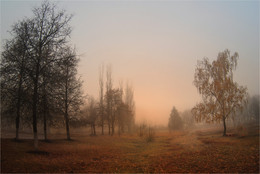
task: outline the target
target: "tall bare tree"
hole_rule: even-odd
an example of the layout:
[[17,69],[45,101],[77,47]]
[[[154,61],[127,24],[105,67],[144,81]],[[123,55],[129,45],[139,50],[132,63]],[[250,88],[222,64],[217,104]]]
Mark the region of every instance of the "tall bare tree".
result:
[[19,130],[20,124],[21,110],[24,104],[25,100],[25,93],[28,89],[28,79],[26,75],[27,68],[26,66],[28,62],[28,56],[30,56],[30,49],[27,49],[28,43],[29,42],[28,35],[28,20],[24,20],[19,22],[14,25],[11,32],[13,36],[13,38],[5,43],[1,58],[1,96],[2,94],[1,102],[7,104],[9,102],[8,107],[6,104],[4,109],[5,110],[9,108],[10,109],[15,106],[16,116],[15,122],[16,126],[16,140],[20,139],[19,138]]
[[108,67],[107,65],[106,74],[106,98],[105,96],[106,102],[106,119],[108,123],[108,127],[109,135],[111,134],[111,125],[112,109],[112,92],[111,92],[113,88],[112,75],[112,68],[110,64]]
[[217,60],[213,60],[212,65],[206,57],[201,61],[199,61],[195,71],[194,84],[197,88],[199,92],[202,96],[202,102],[196,105],[192,110],[192,112],[198,122],[199,121],[206,120],[206,122],[212,122],[216,121],[218,122],[222,121],[224,129],[223,132],[223,136],[226,136],[226,120],[230,115],[235,113],[238,109],[242,110],[247,97],[247,90],[244,86],[240,86],[235,82],[233,80],[233,70],[237,67],[238,52],[231,55],[229,50],[225,50],[225,51],[218,54]]
[[117,115],[118,131],[119,136],[120,134],[125,132],[125,127],[128,126],[129,122],[128,123],[129,119],[129,115],[131,114],[130,108],[129,110],[128,104],[127,106],[124,102],[120,102],[122,103],[118,105],[117,111]]
[[104,134],[104,129],[105,113],[104,97],[104,64],[101,64],[99,71],[99,89],[100,87],[99,96],[100,94],[99,99],[99,111],[101,123],[102,133],[103,136]]
[[126,115],[124,111],[125,111],[124,107],[123,96],[124,93],[123,88],[123,80],[120,80],[119,83],[119,92],[120,96],[119,97],[120,103],[118,103],[117,109],[116,113],[117,111],[116,118],[117,116],[116,120],[118,125],[118,133],[120,136],[121,132],[124,132],[124,126]]
[[98,116],[97,110],[98,106],[97,108],[97,103],[93,97],[89,97],[89,99],[87,109],[87,122],[90,124],[91,128],[91,135],[95,136],[96,134],[96,123]]
[[61,54],[60,56],[61,58],[58,64],[59,66],[60,77],[59,82],[60,88],[58,88],[59,99],[57,99],[61,102],[59,104],[59,108],[61,108],[61,111],[64,116],[67,135],[67,139],[70,140],[70,133],[69,122],[72,116],[79,112],[80,108],[80,107],[83,103],[83,98],[84,98],[82,90],[82,81],[77,76],[77,67],[79,59],[78,59],[74,50],[73,50],[69,47],[61,49]]
[[30,73],[29,71],[33,84],[33,104],[32,109],[34,140],[34,144],[36,151],[38,147],[37,124],[37,119],[38,97],[39,97],[38,90],[41,83],[41,78],[42,74],[47,66],[48,66],[57,60],[55,54],[56,49],[58,49],[67,42],[67,38],[68,38],[71,32],[71,28],[68,24],[71,19],[72,15],[67,15],[64,10],[56,12],[56,6],[52,4],[45,0],[40,6],[33,9],[34,16],[31,20],[30,32],[30,46],[32,47],[34,56],[32,56],[31,66]]
[[[15,44],[17,49],[16,53],[19,55],[17,61],[21,65],[26,64],[25,72],[23,68],[18,69],[19,74],[15,77],[19,83],[17,84],[22,84],[22,78],[26,79],[26,87],[30,89],[29,94],[30,92],[31,100],[30,100],[32,111],[32,117],[34,137],[34,146],[36,151],[38,148],[37,121],[39,110],[39,89],[44,85],[43,80],[44,79],[43,75],[47,67],[50,68],[50,67],[54,68],[53,64],[58,61],[59,56],[56,56],[57,51],[67,43],[67,39],[71,33],[71,29],[69,25],[69,20],[70,22],[72,16],[66,14],[64,10],[58,11],[56,6],[45,0],[40,6],[33,9],[33,16],[15,24],[12,31],[15,40],[20,42]],[[19,108],[20,102],[18,97],[17,104],[17,124],[19,121]],[[21,92],[20,88],[18,87],[17,93]],[[17,125],[17,132],[19,128],[18,123]]]
[[116,122],[117,122],[119,116],[118,113],[123,102],[122,101],[122,94],[120,90],[121,89],[113,89],[109,91],[108,90],[108,95],[112,96],[111,97],[111,127],[112,131],[111,135],[114,135],[115,131]]
[[125,93],[124,91],[125,95],[124,95],[125,97],[124,102],[127,106],[128,107],[127,118],[127,122],[128,132],[130,132],[133,127],[135,123],[135,107],[134,94],[134,90],[132,86],[129,82],[127,82],[125,88]]
[[47,135],[47,127],[53,125],[53,121],[54,115],[58,115],[56,112],[57,108],[55,108],[56,104],[55,100],[59,99],[60,100],[59,98],[55,98],[56,94],[56,89],[60,88],[58,81],[59,77],[59,73],[58,62],[56,62],[46,67],[42,74],[42,82],[39,88],[39,97],[38,102],[39,100],[39,105],[38,109],[39,117],[43,123],[43,126],[44,138],[46,142],[48,140]]

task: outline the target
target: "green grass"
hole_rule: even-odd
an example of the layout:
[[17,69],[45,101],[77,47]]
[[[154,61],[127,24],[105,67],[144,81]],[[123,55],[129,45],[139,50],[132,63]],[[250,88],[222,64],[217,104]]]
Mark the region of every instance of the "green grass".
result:
[[130,173],[173,172],[216,172],[220,173],[227,172],[248,172],[259,173],[259,140],[258,135],[253,136],[239,137],[223,137],[213,131],[211,132],[175,132],[171,133],[165,132],[157,132],[154,141],[148,143],[145,138],[142,138],[135,135],[109,136],[99,136],[93,137],[87,136],[73,135],[74,141],[58,140],[52,140],[48,142],[39,141],[39,146],[41,151],[46,153],[34,154],[36,153],[27,153],[33,150],[33,140],[23,140],[20,142],[16,142],[10,139],[1,139],[1,172],[8,172],[30,173],[41,172],[53,172],[58,173],[67,172],[82,173],[93,172],[97,173],[104,172],[115,172],[119,173],[126,172]]

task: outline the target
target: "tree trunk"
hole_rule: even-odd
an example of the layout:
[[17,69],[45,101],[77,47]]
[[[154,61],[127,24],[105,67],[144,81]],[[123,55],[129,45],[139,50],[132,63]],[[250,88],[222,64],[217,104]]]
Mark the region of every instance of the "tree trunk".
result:
[[46,115],[46,111],[44,111],[44,138],[46,142],[47,140],[47,124]]
[[35,76],[37,76],[36,78],[37,80],[35,80],[34,85],[33,103],[33,124],[34,140],[34,146],[36,152],[38,149],[38,143],[37,128],[37,100],[38,96],[37,98],[38,95],[38,75]]
[[121,129],[120,131],[121,128],[119,123],[118,126],[118,134],[120,137],[121,131],[120,133]]
[[113,137],[114,133],[114,122],[112,120],[112,134],[111,134]]
[[34,147],[35,151],[38,151],[38,137],[37,132],[38,131],[34,132]]
[[20,117],[20,103],[18,107],[17,105],[17,109],[16,122],[16,138],[14,139],[18,140],[19,138],[19,131]]
[[[111,117],[111,121],[112,135],[111,133],[112,137],[114,135],[115,127],[115,114],[116,113],[112,112]],[[112,109],[111,108],[111,110],[112,110]]]
[[16,123],[16,138],[14,139],[18,140],[19,138],[19,131],[20,119],[20,115],[21,99],[21,95],[22,83],[22,79],[23,71],[21,71],[20,74],[19,84],[18,91],[17,108]]
[[223,119],[223,125],[224,127],[223,136],[226,136],[226,124],[225,120],[226,120],[224,116]]
[[44,106],[43,107],[44,111],[43,109],[43,114],[44,128],[44,138],[46,142],[47,140],[47,117],[46,119],[47,113],[47,102],[46,95],[45,84],[44,87],[44,94],[43,98],[44,96],[43,100],[43,104]]
[[110,124],[108,124],[109,134],[110,136],[111,133]]
[[65,113],[65,117],[66,127],[67,136],[67,140],[68,140],[72,139],[70,137],[69,124],[68,113]]
[[[102,117],[102,120],[101,119],[102,135],[104,135],[104,114],[103,114],[103,108],[102,108],[102,113],[101,113],[102,116],[101,117]],[[103,106],[102,106],[103,107]]]
[[104,135],[104,122],[102,120],[102,135]]
[[69,108],[68,103],[68,82],[69,70],[67,65],[66,72],[66,77],[65,81],[66,79],[65,86],[65,113],[64,117],[65,115],[66,128],[67,136],[67,140],[70,140],[69,124],[68,111],[68,106]]

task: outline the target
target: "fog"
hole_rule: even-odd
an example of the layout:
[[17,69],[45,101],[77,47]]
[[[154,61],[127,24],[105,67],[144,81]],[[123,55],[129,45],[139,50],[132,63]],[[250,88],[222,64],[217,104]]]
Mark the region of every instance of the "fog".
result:
[[[136,105],[136,121],[140,122],[144,120],[154,123],[166,125],[172,106],[176,106],[180,111],[191,108],[201,100],[193,84],[195,68],[198,60],[207,57],[211,60],[216,59],[218,53],[226,49],[239,53],[238,67],[234,73],[235,79],[240,85],[246,86],[251,95],[259,94],[259,7],[256,2],[203,2],[199,1],[193,2],[169,1],[140,2],[130,1],[119,2],[69,1],[58,1],[58,5],[74,15],[72,22],[73,29],[71,40],[80,56],[79,73],[84,81],[83,89],[86,94],[98,97],[98,68],[103,63],[112,65],[114,87],[118,85],[120,80],[132,82],[134,89],[134,93]],[[6,32],[15,21],[19,20],[24,16],[31,16],[31,7],[37,5],[41,2],[28,1],[24,2],[5,1],[1,3],[1,31],[2,41],[11,36]]]
[[1,141],[1,171],[5,173],[259,173],[259,167],[259,14],[259,1],[88,1],[47,1],[1,1],[1,76],[0,81]]

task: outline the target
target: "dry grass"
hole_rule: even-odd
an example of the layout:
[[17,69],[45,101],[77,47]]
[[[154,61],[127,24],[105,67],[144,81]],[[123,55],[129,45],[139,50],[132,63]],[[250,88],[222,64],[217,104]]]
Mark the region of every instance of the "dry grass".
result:
[[259,173],[259,140],[258,135],[253,136],[239,137],[222,137],[219,133],[213,132],[175,132],[171,133],[165,132],[157,132],[154,141],[149,143],[144,139],[136,135],[125,135],[120,137],[100,136],[93,137],[87,136],[74,135],[74,141],[58,140],[51,140],[51,142],[45,142],[41,141],[39,145],[40,149],[43,153],[37,154],[33,153],[29,153],[33,148],[33,144],[32,140],[23,140],[20,142],[16,142],[10,139],[1,139],[1,172],[15,172],[24,173],[47,172],[53,172],[57,173],[70,172],[82,173],[93,172],[97,173],[104,172],[114,172],[119,173],[126,172],[130,173],[173,172],[216,172],[220,173],[227,172],[248,172]]

